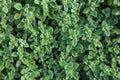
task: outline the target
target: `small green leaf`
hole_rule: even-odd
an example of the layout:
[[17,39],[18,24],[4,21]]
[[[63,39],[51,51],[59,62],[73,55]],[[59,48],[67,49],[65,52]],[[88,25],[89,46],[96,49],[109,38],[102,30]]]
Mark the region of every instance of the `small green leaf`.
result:
[[21,10],[22,8],[22,4],[20,3],[16,3],[14,6],[15,9],[17,10]]
[[5,75],[3,74],[5,73],[0,73],[0,79],[3,80],[4,80]]
[[14,17],[14,19],[19,19],[21,16],[21,14],[17,13],[16,13]]
[[111,9],[109,8],[105,8],[107,9],[103,9],[102,12],[102,14],[103,12],[106,17],[110,17],[111,11]]
[[72,56],[74,57],[78,57],[78,53],[74,51],[75,52],[71,52]]
[[72,46],[71,45],[67,45],[66,50],[68,53],[72,50]]
[[95,46],[100,47],[102,47],[102,43],[99,41],[98,40],[95,44]]
[[21,80],[25,80],[25,77],[23,76],[22,75]]
[[40,72],[38,71],[35,72],[36,75],[34,76],[39,77],[40,76]]
[[39,0],[34,0],[35,5],[36,4],[39,4],[40,3]]
[[120,4],[119,0],[113,0],[114,5],[120,6]]
[[83,11],[83,13],[87,13],[91,10],[89,8],[85,8]]
[[89,50],[95,50],[95,48],[94,44],[90,44],[88,47]]
[[44,79],[45,80],[51,80],[51,75],[47,75]]
[[56,8],[57,8],[57,6],[56,2],[53,2],[53,0],[50,4],[51,7]]
[[18,56],[16,52],[14,52],[10,55],[13,57],[17,57]]
[[104,32],[106,36],[110,36],[110,28],[108,24],[106,23],[108,22],[103,21],[102,24],[103,29],[102,27],[102,29]]
[[107,0],[108,5],[111,6],[113,4],[113,0]]
[[4,69],[4,65],[1,61],[0,64],[0,72]]
[[16,67],[19,67],[21,64],[22,63],[18,60],[16,63]]
[[112,14],[118,16],[116,15],[120,15],[120,13],[119,9],[114,9],[113,11],[112,9]]
[[8,9],[5,5],[2,9],[5,13],[8,13]]
[[49,14],[48,15],[49,11],[48,6],[47,4],[43,4],[43,20],[47,19],[46,18]]
[[120,48],[119,45],[115,45],[114,49],[113,49],[116,54],[118,54],[120,52]]
[[76,38],[72,40],[72,46],[76,46],[77,44],[77,39]]
[[92,16],[97,17],[97,11],[92,11],[91,14]]

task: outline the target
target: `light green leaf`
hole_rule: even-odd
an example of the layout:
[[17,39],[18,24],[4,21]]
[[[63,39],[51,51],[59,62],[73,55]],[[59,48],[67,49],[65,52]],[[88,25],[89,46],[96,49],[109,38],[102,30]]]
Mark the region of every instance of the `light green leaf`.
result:
[[117,55],[120,51],[120,49],[119,45],[115,45],[114,49],[113,49]]
[[85,8],[83,11],[83,13],[87,13],[91,10],[89,8]]
[[5,13],[8,13],[8,9],[5,5],[2,9]]
[[95,44],[95,46],[100,47],[102,47],[102,43],[99,41],[98,40]]
[[111,11],[111,9],[109,8],[105,8],[107,9],[103,9],[102,12],[104,13],[105,17],[110,17]]
[[120,10],[118,9],[113,9],[112,12],[113,15],[120,15]]
[[47,75],[44,79],[45,80],[51,80],[51,75]]
[[106,23],[108,22],[103,21],[102,24],[103,29],[102,27],[102,29],[104,32],[106,36],[110,36],[110,26]]
[[72,46],[71,45],[67,45],[66,50],[68,53],[72,50]]
[[107,0],[108,5],[111,6],[113,4],[113,0]]
[[18,60],[16,63],[16,67],[19,67],[21,65],[21,61]]
[[48,5],[47,4],[43,4],[43,19],[44,21],[49,14],[47,13],[49,12]]
[[90,44],[88,47],[89,50],[95,50],[95,48],[94,44]]
[[22,8],[22,4],[20,3],[16,3],[14,6],[15,9],[17,10],[21,10]]
[[25,77],[23,76],[22,75],[21,80],[25,80]]
[[3,63],[1,61],[0,64],[0,72],[5,68]]
[[14,17],[14,19],[19,19],[21,16],[21,14],[17,13],[16,13]]
[[56,2],[52,1],[50,4],[51,7],[56,8],[57,8],[57,6]]
[[77,44],[77,38],[74,38],[72,41],[72,46],[76,46]]
[[91,14],[92,16],[97,17],[97,11],[92,11]]
[[40,3],[39,0],[34,0],[35,5],[36,4],[39,4]]

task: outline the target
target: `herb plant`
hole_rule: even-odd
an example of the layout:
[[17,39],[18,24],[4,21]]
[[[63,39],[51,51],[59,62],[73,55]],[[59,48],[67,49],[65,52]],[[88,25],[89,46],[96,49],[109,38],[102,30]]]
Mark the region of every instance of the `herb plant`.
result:
[[120,80],[120,0],[0,0],[0,80]]

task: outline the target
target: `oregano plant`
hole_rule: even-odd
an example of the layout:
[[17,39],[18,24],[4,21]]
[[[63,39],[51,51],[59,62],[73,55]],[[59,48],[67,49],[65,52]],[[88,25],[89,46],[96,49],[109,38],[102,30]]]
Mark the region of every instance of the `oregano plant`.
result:
[[0,80],[120,80],[120,0],[0,0]]

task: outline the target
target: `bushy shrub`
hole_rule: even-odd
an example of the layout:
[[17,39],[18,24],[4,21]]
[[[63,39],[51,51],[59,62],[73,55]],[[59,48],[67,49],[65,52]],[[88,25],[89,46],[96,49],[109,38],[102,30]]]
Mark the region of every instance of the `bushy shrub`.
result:
[[0,80],[120,80],[120,0],[0,0]]

